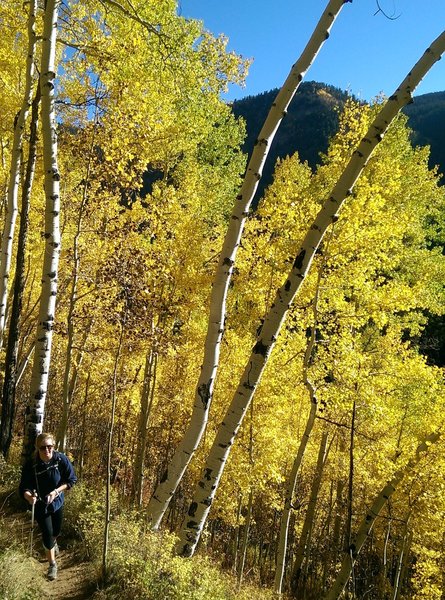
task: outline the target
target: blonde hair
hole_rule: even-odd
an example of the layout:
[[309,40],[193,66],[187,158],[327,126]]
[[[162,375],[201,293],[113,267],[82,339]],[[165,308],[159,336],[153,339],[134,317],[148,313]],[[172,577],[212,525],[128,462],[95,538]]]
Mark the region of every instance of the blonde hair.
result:
[[37,450],[38,450],[42,442],[49,439],[52,440],[54,446],[55,444],[55,438],[53,434],[51,433],[45,432],[47,433],[43,432],[37,436],[35,445]]

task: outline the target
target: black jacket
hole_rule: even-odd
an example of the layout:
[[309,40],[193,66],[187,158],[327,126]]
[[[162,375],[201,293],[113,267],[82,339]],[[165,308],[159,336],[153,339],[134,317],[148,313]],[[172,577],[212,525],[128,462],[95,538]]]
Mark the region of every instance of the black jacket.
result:
[[54,451],[51,460],[47,463],[41,460],[38,455],[23,465],[19,491],[20,497],[23,498],[25,491],[37,491],[38,499],[36,506],[37,512],[51,513],[56,511],[64,504],[64,495],[62,491],[54,500],[51,504],[47,505],[45,498],[49,494],[59,485],[66,484],[70,489],[77,481],[73,466],[65,454]]

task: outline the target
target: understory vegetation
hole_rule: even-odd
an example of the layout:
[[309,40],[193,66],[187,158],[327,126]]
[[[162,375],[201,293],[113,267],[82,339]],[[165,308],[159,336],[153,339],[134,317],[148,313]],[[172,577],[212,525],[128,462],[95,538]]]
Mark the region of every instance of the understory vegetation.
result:
[[[273,596],[271,592],[247,583],[240,591],[235,575],[223,571],[219,556],[208,557],[200,555],[185,561],[175,555],[174,548],[177,538],[172,534],[166,532],[157,534],[150,532],[141,514],[122,506],[116,497],[113,501],[113,515],[110,538],[109,568],[106,581],[101,580],[101,564],[102,558],[104,489],[79,483],[69,494],[65,509],[65,516],[61,546],[74,548],[78,561],[90,561],[94,567],[96,590],[91,597],[95,600],[106,598],[119,600],[125,595],[136,600],[228,600],[236,598],[242,600],[270,600]],[[25,507],[19,500],[14,485],[18,485],[18,469],[12,469],[0,460],[0,598],[7,600],[36,600],[42,597],[43,576],[35,557],[41,552],[41,541],[35,528],[33,558],[29,554],[30,535],[29,530],[30,512],[25,513]]]

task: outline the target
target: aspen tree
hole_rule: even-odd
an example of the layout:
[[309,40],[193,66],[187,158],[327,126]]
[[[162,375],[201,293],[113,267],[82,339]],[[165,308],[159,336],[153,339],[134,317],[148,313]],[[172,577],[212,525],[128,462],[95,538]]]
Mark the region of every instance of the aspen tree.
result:
[[323,471],[324,467],[330,447],[328,444],[328,430],[322,432],[318,456],[305,517],[299,541],[295,552],[294,563],[292,571],[292,587],[295,593],[302,584],[301,579],[304,560],[309,558],[311,543],[311,538],[315,515],[315,510],[322,479]]
[[147,439],[150,415],[153,403],[156,384],[156,376],[158,355],[153,343],[146,355],[143,382],[140,401],[141,407],[138,426],[137,442],[134,473],[134,493],[136,505],[142,507],[144,475],[144,462],[147,445]]
[[111,522],[111,489],[112,467],[113,438],[115,426],[117,399],[118,368],[121,357],[125,327],[126,314],[128,309],[126,305],[122,311],[121,320],[119,324],[120,328],[112,375],[111,390],[111,403],[110,420],[108,429],[107,450],[107,466],[106,489],[105,516],[104,536],[103,539],[101,576],[104,583],[108,576],[108,563],[109,537]]
[[33,451],[35,438],[42,431],[49,373],[56,302],[58,265],[60,250],[60,235],[59,224],[60,198],[59,194],[60,180],[57,159],[57,139],[54,100],[54,82],[56,75],[55,57],[56,47],[58,12],[61,0],[47,0],[44,17],[40,82],[41,94],[41,114],[43,149],[43,161],[45,176],[45,194],[46,198],[45,219],[45,249],[42,273],[42,287],[39,310],[29,403],[26,410],[25,431],[23,458],[29,457]]
[[[77,354],[76,367],[72,369],[74,342],[74,314],[78,300],[78,286],[79,282],[81,261],[80,250],[80,240],[88,196],[88,189],[90,185],[90,181],[94,149],[96,143],[96,124],[92,129],[91,140],[89,148],[81,200],[78,210],[77,218],[76,229],[73,241],[73,269],[71,277],[71,287],[67,320],[68,339],[66,353],[62,395],[62,414],[59,425],[57,435],[57,446],[60,451],[65,452],[66,448],[67,440],[68,417],[74,391],[76,376],[78,368],[83,357],[82,349],[84,348],[85,340]],[[92,317],[87,328],[85,328],[85,339],[92,325]],[[97,118],[97,105],[94,117],[95,123]]]
[[310,380],[308,372],[312,362],[316,344],[316,336],[318,317],[318,303],[321,281],[323,273],[323,265],[321,265],[318,275],[315,295],[313,303],[313,315],[314,319],[304,357],[303,374],[304,383],[309,393],[310,405],[310,409],[304,432],[302,437],[290,472],[286,484],[285,497],[283,510],[280,521],[280,528],[277,553],[276,570],[275,574],[274,587],[276,593],[281,595],[282,589],[282,585],[285,568],[285,560],[287,549],[288,534],[292,503],[295,492],[297,479],[309,439],[314,426],[317,412],[317,403],[316,390],[314,385]]
[[2,417],[0,425],[0,440],[2,452],[6,457],[12,440],[14,421],[16,388],[20,375],[17,362],[19,347],[20,319],[22,311],[23,297],[25,285],[25,263],[29,221],[30,200],[34,177],[37,151],[37,140],[38,118],[40,103],[40,88],[38,87],[32,105],[28,158],[24,183],[22,189],[21,211],[15,274],[13,289],[13,298],[6,351],[5,368],[2,399]]
[[260,132],[247,168],[243,184],[235,202],[212,287],[207,333],[204,345],[204,355],[200,374],[196,389],[192,417],[183,438],[169,464],[147,508],[147,512],[153,529],[157,529],[172,497],[184,474],[199,444],[207,423],[219,361],[221,340],[223,335],[226,310],[226,301],[237,252],[247,216],[259,182],[267,155],[276,132],[306,72],[317,55],[324,42],[329,36],[329,32],[343,5],[351,0],[330,0],[301,56],[293,66],[287,78],[275,100]]
[[306,235],[295,259],[292,268],[284,285],[277,291],[275,299],[270,311],[265,319],[237,389],[216,436],[207,458],[202,477],[198,484],[187,514],[184,520],[178,546],[178,553],[185,556],[193,555],[206,520],[232,446],[258,384],[289,308],[307,274],[317,250],[329,226],[337,220],[339,211],[347,196],[351,194],[353,187],[374,150],[381,140],[401,108],[412,99],[412,93],[424,75],[441,56],[445,49],[445,31],[430,46],[395,92],[387,101],[374,120],[349,162]]
[[26,65],[25,88],[21,107],[14,124],[14,135],[13,139],[5,215],[5,221],[3,230],[0,260],[0,347],[2,346],[5,326],[8,291],[8,285],[11,263],[16,220],[18,211],[17,201],[20,179],[20,170],[24,131],[32,100],[35,75],[35,56],[37,39],[35,27],[37,8],[37,0],[29,0],[28,27],[28,43]]
[[403,529],[401,546],[399,551],[399,555],[397,561],[396,572],[394,578],[394,592],[392,600],[397,600],[400,595],[403,578],[404,567],[406,567],[407,559],[409,553],[412,540],[412,532],[409,532],[408,528],[409,520],[409,514],[405,521]]
[[337,600],[343,591],[350,577],[355,561],[370,533],[375,522],[380,512],[387,502],[395,492],[405,476],[413,470],[432,444],[438,441],[440,437],[440,433],[432,433],[417,447],[415,456],[410,459],[405,467],[398,470],[391,479],[381,490],[374,500],[362,521],[356,533],[353,537],[352,542],[347,549],[339,572],[335,581],[329,592],[325,597],[325,600]]

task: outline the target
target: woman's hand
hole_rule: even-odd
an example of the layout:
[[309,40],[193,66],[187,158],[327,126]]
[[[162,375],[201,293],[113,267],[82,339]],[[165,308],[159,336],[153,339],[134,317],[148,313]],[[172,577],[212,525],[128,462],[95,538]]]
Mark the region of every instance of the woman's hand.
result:
[[54,489],[51,493],[47,495],[45,499],[47,504],[51,504],[59,494],[58,490]]
[[32,491],[27,490],[24,494],[24,497],[31,506],[35,504],[37,501],[37,494],[30,492]]

